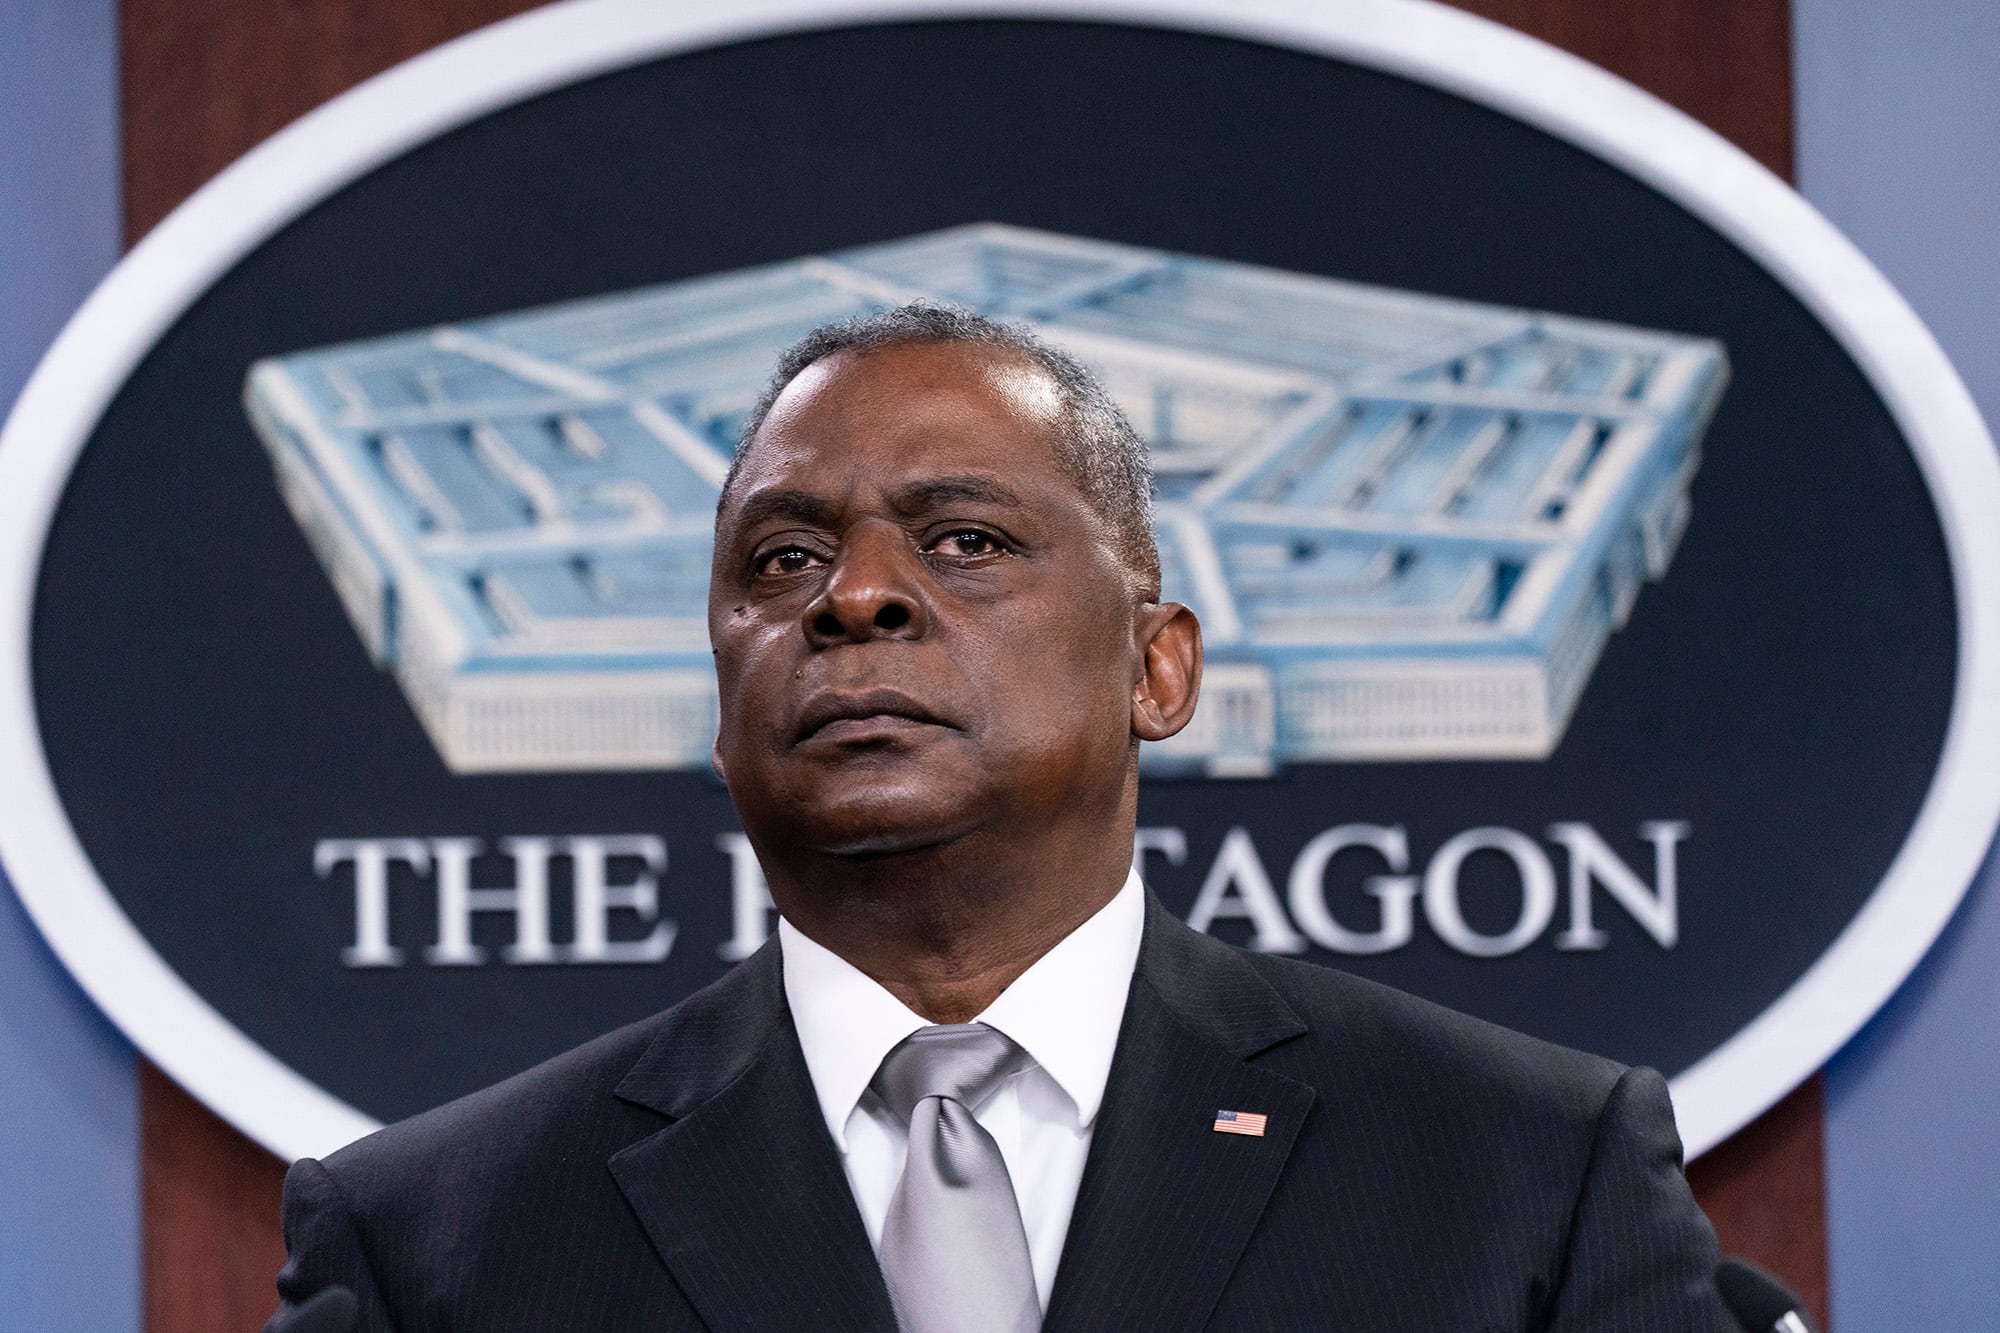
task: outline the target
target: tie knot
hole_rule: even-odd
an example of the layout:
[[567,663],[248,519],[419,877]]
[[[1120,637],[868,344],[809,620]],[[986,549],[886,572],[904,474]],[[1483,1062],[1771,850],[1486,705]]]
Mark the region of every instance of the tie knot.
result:
[[1030,1057],[1003,1034],[986,1024],[931,1025],[915,1032],[886,1054],[870,1086],[894,1114],[907,1123],[918,1103],[928,1097],[944,1097],[972,1109],[977,1107],[1004,1079],[1031,1064]]

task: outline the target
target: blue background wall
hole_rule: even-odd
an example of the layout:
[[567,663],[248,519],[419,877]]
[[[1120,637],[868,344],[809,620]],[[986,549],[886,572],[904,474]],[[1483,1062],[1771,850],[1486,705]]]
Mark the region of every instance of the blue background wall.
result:
[[[2000,1033],[2000,859],[1990,857],[1985,871],[1941,940],[1900,993],[1828,1068],[1826,1129],[1832,1317],[1845,1332],[1923,1328],[2000,1329]],[[1794,7],[1799,186],[1804,194],[1867,252],[1935,331],[1992,424],[2000,423],[2000,7],[1994,0],[1797,0]]]
[[[1992,1258],[2000,1205],[2000,859],[1995,859],[1913,980],[1828,1069],[1827,1142],[1833,1317],[1844,1333],[1923,1327],[2000,1328],[2000,1266]],[[1799,187],[1899,285],[1951,354],[1991,422],[2000,418],[2000,171],[2000,5],[1991,0],[1794,0]],[[139,1275],[137,1128],[132,1052],[63,973],[9,892],[0,892],[0,1286],[9,1326],[114,1330],[138,1327]],[[117,255],[119,227],[115,0],[10,0],[0,11],[0,405],[9,404],[46,342]]]
[[[0,889],[0,1323],[13,1328],[114,1330],[137,1327],[139,1306],[138,1141],[133,1051],[72,982],[40,939],[10,889]],[[9,406],[48,341],[120,251],[116,0],[7,0],[0,8],[0,404]],[[9,797],[0,775],[0,801]]]

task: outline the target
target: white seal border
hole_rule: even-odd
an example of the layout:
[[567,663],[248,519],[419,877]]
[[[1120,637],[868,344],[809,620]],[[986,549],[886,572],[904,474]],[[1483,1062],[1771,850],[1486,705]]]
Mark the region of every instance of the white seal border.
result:
[[101,1008],[162,1069],[244,1132],[285,1158],[323,1154],[375,1128],[375,1121],[305,1079],[248,1038],[188,986],[147,943],[104,887],[66,819],[47,767],[33,705],[29,634],[41,548],[72,467],[112,397],[161,335],[233,265],[299,214],[378,165],[481,115],[585,78],[672,54],[793,31],[923,19],[1000,18],[1107,22],[1188,30],[1267,43],[1365,65],[1454,93],[1552,133],[1650,185],[1743,249],[1808,307],[1867,375],[1911,445],[1944,532],[1960,619],[1959,667],[1951,719],[1930,790],[1903,847],[1871,897],[1816,963],[1758,1017],[1672,1082],[1674,1101],[1690,1157],[1711,1148],[1814,1072],[1892,995],[1942,929],[1972,881],[2000,820],[2000,522],[2000,458],[1965,387],[1917,315],[1860,252],[1783,182],[1700,123],[1602,69],[1512,30],[1427,0],[745,0],[711,12],[651,0],[567,0],[451,41],[371,79],[313,111],[218,174],[136,246],[71,319],[28,383],[0,435],[0,772],[15,780],[0,805],[0,860],[44,937]]

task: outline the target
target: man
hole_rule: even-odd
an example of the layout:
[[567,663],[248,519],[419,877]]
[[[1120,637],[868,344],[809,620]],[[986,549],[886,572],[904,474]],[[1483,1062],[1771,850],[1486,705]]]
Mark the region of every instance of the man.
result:
[[719,505],[709,616],[722,700],[715,757],[783,918],[774,944],[676,1008],[291,1173],[286,1186],[286,1309],[327,1285],[352,1288],[366,1328],[1030,1330],[1034,1329],[1691,1330],[1728,1328],[1713,1290],[1714,1238],[1686,1190],[1664,1085],[1657,1075],[1548,1046],[1329,970],[1236,950],[1191,931],[1162,910],[1130,873],[1139,743],[1173,736],[1196,708],[1202,644],[1190,610],[1160,601],[1143,446],[1087,372],[1025,334],[947,309],[912,307],[817,332],[786,356],[749,425]]

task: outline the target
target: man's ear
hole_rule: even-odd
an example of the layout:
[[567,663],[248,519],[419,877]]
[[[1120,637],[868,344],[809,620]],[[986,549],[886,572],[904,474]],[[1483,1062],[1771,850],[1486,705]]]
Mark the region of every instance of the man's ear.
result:
[[725,767],[720,748],[720,735],[711,746],[710,765],[715,776],[727,786],[727,778]]
[[1160,741],[1179,733],[1193,716],[1198,699],[1203,663],[1203,648],[1199,621],[1187,606],[1176,603],[1160,603],[1142,607],[1136,628],[1137,642],[1142,651],[1141,672],[1132,689],[1132,734],[1145,741]]

